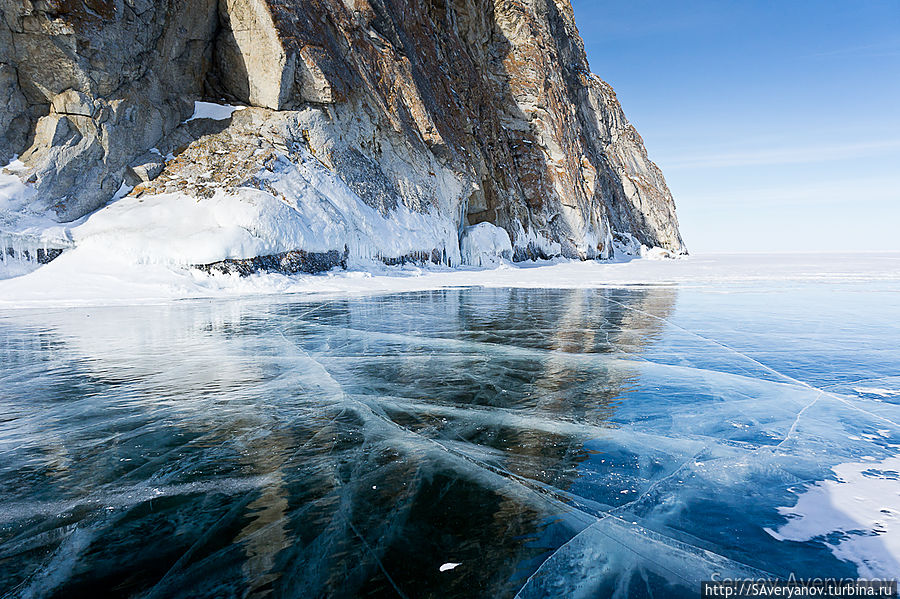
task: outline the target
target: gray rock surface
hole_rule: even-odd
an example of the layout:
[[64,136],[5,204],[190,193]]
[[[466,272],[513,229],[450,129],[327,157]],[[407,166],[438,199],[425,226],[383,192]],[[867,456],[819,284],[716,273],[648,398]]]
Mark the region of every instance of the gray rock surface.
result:
[[8,105],[0,121],[24,122],[27,133],[8,136],[3,141],[3,158],[16,153],[29,168],[27,176],[48,208],[54,210],[61,221],[73,220],[101,206],[113,196],[123,182],[126,167],[191,114],[194,99],[204,94],[204,79],[212,57],[212,38],[217,27],[217,0],[0,0],[0,56],[9,61],[3,68],[17,73],[12,92],[21,102]]
[[[613,232],[627,232],[642,243],[683,253],[672,197],[658,168],[649,160],[640,137],[626,119],[611,87],[590,73],[569,0],[0,0],[0,119],[0,162],[18,154],[29,169],[23,175],[62,222],[77,219],[109,201],[123,182],[138,186],[133,194],[173,191],[206,196],[223,187],[245,184],[271,149],[286,154],[302,143],[370,205],[388,217],[400,203],[418,212],[438,212],[456,219],[460,229],[486,221],[508,230],[517,259],[561,255],[586,259],[611,256]],[[191,113],[194,99],[224,99],[253,107],[220,124],[198,121],[181,124]]]

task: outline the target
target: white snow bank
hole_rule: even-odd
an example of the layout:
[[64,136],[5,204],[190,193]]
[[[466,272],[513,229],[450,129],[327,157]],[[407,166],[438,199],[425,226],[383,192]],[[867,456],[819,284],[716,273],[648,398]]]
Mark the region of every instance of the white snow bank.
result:
[[[52,247],[66,247],[74,241],[76,257],[66,263],[84,266],[108,265],[110,273],[124,264],[139,265],[154,264],[178,267],[269,255],[300,249],[310,252],[348,251],[350,263],[360,267],[380,259],[398,259],[412,254],[436,256],[454,266],[460,263],[457,224],[447,216],[415,212],[400,204],[386,216],[368,205],[337,176],[305,151],[297,164],[282,154],[244,187],[218,191],[210,198],[195,198],[179,193],[158,195],[126,196],[132,190],[124,184],[110,204],[78,223],[60,227],[45,214],[30,214],[28,204],[34,192],[15,175],[7,174],[0,179],[0,203],[7,222],[0,220],[0,242],[14,234],[17,247],[30,248],[56,240]],[[16,277],[34,269],[0,268],[0,278]]]
[[35,202],[35,193],[32,187],[24,183],[17,174],[25,170],[25,165],[15,158],[10,164],[0,169],[0,280],[24,275],[37,269],[39,265],[36,260],[37,250],[68,247],[70,242],[66,228],[57,224],[45,207]]
[[167,264],[204,264],[230,257],[248,257],[276,253],[284,241],[284,229],[277,226],[279,222],[287,219],[289,208],[273,198],[261,194],[243,199],[218,193],[213,198],[199,200],[180,194],[157,195],[141,198],[126,198],[96,213],[82,226],[73,229],[72,234],[79,254],[94,253],[101,262],[104,254],[115,254],[118,258],[129,257],[136,263]]
[[[0,257],[0,280],[8,279],[23,276],[37,270],[41,265],[35,261],[20,258],[15,255],[15,250],[13,250],[13,255],[6,254],[6,250],[0,249],[5,254]],[[0,247],[5,244],[0,240]]]
[[231,259],[250,258],[301,249],[311,252],[348,251],[351,262],[357,264],[377,258],[399,258],[416,252],[437,250],[455,264],[460,263],[455,224],[437,215],[416,213],[401,205],[386,217],[369,206],[337,177],[308,154],[299,165],[282,156],[270,169],[257,175],[266,190],[246,186],[229,192],[220,190],[210,198],[195,198],[180,193],[124,198],[95,213],[82,225],[71,230],[78,253],[93,253],[99,262],[109,255],[128,258],[138,264],[196,265]]
[[508,233],[503,229],[486,222],[465,228],[460,239],[460,249],[462,262],[467,265],[482,267],[500,264],[502,260],[512,260],[512,245]]
[[833,468],[837,480],[826,480],[809,487],[799,498],[796,506],[779,508],[778,512],[792,519],[777,531],[767,530],[776,539],[803,542],[821,538],[837,558],[856,564],[861,578],[894,578],[900,570],[900,457],[892,457],[880,462],[868,461],[842,464]]
[[225,120],[231,118],[234,112],[247,108],[242,106],[223,105],[209,102],[195,101],[195,109],[193,115],[184,122],[200,119]]
[[853,390],[860,394],[867,395],[874,395],[882,397],[891,397],[900,396],[900,389],[892,389],[877,387],[854,387]]
[[13,173],[23,170],[25,165],[17,160],[13,160],[10,164],[0,169],[0,226],[8,220],[15,214],[23,210],[28,204],[34,193],[32,189],[24,185],[20,178]]

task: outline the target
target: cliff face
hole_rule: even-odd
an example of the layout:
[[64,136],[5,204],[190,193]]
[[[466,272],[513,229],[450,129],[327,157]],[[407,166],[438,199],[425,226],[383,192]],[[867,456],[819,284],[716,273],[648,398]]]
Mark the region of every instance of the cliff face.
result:
[[[590,73],[569,0],[0,0],[0,162],[21,155],[23,179],[35,190],[36,204],[52,210],[60,221],[73,220],[104,205],[125,181],[135,186],[132,197],[178,192],[201,198],[248,189],[285,198],[265,182],[311,155],[366,204],[389,220],[398,210],[451,222],[443,238],[395,249],[459,260],[458,236],[466,226],[489,222],[509,232],[515,259],[561,255],[586,259],[611,256],[613,233],[628,233],[644,244],[683,253],[672,197],[659,170],[647,157],[641,138],[627,121],[611,88]],[[206,98],[251,106],[226,121],[190,120],[194,101]],[[339,250],[344,248],[285,247],[291,250]]]

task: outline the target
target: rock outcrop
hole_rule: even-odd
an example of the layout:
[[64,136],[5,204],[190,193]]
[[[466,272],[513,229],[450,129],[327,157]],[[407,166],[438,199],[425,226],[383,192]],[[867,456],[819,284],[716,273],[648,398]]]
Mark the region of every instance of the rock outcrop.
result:
[[[683,253],[672,197],[658,168],[648,158],[640,137],[626,119],[611,87],[590,73],[569,0],[0,0],[0,163],[18,155],[26,167],[18,172],[60,223],[76,219],[106,204],[124,184],[137,186],[131,194],[185,193],[201,198],[251,186],[266,192],[258,177],[276,160],[296,161],[300,152],[312,155],[369,206],[389,220],[399,208],[448,220],[455,239],[434,240],[415,252],[449,261],[465,228],[484,222],[499,226],[510,235],[515,260],[559,255],[584,259],[610,257],[614,232],[628,233],[643,244]],[[250,106],[227,121],[186,121],[202,98]],[[287,251],[346,251],[346,245],[332,248],[283,248]],[[257,256],[228,255],[221,259],[249,259]]]

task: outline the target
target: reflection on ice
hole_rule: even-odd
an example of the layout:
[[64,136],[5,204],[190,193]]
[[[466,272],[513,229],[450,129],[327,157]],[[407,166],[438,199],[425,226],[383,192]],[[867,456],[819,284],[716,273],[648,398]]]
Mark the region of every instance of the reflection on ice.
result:
[[[717,329],[704,295],[661,287],[611,290],[461,290],[319,302],[300,299],[176,303],[157,306],[6,313],[0,319],[0,586],[16,598],[103,592],[126,596],[386,596],[495,597],[695,596],[700,581],[713,575],[848,575],[881,572],[896,556],[894,516],[895,502],[838,503],[854,480],[867,480],[872,494],[893,483],[900,436],[896,406],[851,390],[860,378],[816,380],[770,357],[768,344],[743,344]],[[697,306],[709,316],[697,321]]]

